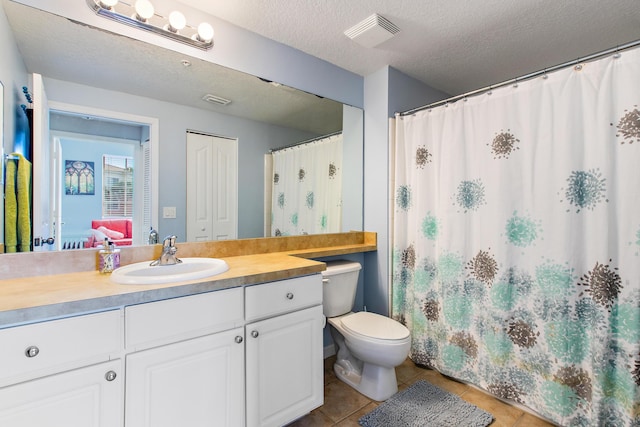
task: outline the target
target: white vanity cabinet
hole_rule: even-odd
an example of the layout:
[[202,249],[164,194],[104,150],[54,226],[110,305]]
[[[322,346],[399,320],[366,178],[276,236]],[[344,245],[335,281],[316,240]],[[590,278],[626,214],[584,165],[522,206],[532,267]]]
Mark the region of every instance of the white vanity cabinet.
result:
[[247,426],[281,426],[302,416],[323,404],[323,342],[322,331],[324,324],[322,308],[322,289],[321,274],[308,276],[252,286],[245,288],[246,320],[246,386]]
[[205,427],[282,426],[323,404],[322,297],[321,274],[315,274],[263,284],[225,289],[128,306],[108,311],[0,329],[0,426],[17,427]]
[[126,356],[126,382],[125,427],[224,426],[244,426],[244,304],[242,287],[225,290],[127,307],[125,311],[127,351],[136,350]]
[[116,358],[122,346],[122,335],[121,310],[106,312],[14,327],[0,330],[0,425],[26,427],[108,427],[122,425],[123,407],[123,368],[121,359]]

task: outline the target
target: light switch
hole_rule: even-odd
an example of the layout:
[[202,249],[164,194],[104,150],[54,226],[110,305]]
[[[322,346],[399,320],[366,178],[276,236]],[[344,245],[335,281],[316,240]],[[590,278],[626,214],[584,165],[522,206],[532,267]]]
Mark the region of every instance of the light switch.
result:
[[163,218],[168,219],[175,219],[176,217],[176,207],[163,207]]

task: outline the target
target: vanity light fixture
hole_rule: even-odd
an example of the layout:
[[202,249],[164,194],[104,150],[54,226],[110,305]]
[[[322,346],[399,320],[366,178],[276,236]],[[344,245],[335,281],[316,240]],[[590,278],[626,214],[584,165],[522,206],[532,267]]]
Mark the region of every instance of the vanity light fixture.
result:
[[135,0],[135,3],[131,4],[121,0],[86,0],[89,7],[99,15],[131,26],[149,31],[155,34],[161,35],[182,43],[205,50],[210,49],[213,45],[214,30],[210,24],[204,22],[195,27],[188,24],[184,15],[178,11],[173,11],[166,16],[162,15],[155,11],[154,7],[150,0]]

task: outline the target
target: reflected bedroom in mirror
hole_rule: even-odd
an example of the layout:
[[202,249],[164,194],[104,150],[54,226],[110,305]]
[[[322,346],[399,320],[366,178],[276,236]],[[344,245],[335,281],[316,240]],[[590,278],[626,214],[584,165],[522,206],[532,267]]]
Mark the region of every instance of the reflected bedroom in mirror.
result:
[[8,54],[0,72],[4,84],[3,169],[2,242],[0,253],[97,248],[107,239],[119,246],[150,244],[149,234],[176,235],[179,242],[286,236],[362,230],[363,113],[360,109],[158,46],[83,24],[9,0],[0,0],[8,25],[2,31]]

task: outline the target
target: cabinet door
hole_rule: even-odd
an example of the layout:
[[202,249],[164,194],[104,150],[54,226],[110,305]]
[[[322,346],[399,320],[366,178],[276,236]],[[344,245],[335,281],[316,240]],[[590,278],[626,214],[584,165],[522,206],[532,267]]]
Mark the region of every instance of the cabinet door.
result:
[[180,342],[127,355],[126,364],[127,369],[125,423],[129,427],[171,427],[182,426],[197,427],[244,426],[244,357],[243,328],[237,328],[232,330]]
[[322,305],[246,325],[247,426],[251,427],[256,426],[280,426],[296,419],[323,404],[323,364],[322,333],[323,322]]
[[15,427],[105,427],[122,426],[123,418],[123,392],[122,388],[123,380],[121,361],[117,360],[38,379],[3,388],[0,388],[0,426]]

